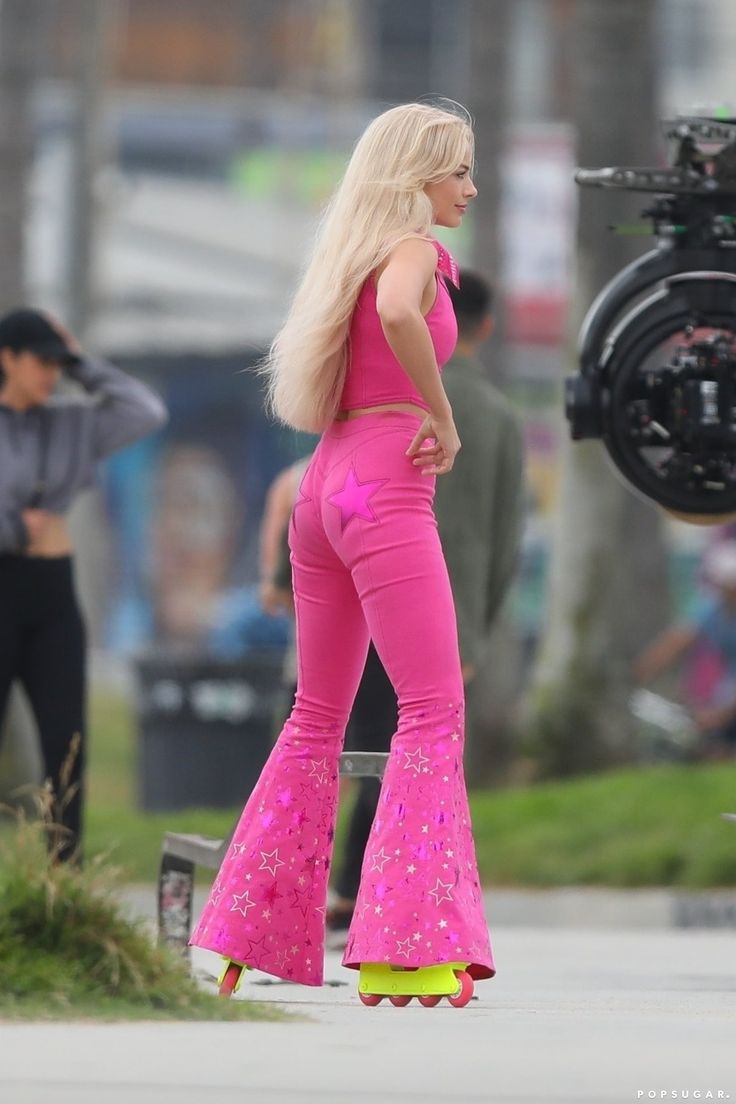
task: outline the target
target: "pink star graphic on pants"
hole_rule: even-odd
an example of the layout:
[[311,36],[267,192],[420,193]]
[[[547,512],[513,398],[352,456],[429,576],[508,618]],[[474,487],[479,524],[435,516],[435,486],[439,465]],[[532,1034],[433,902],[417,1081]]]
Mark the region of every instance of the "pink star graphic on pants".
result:
[[377,522],[378,518],[369,502],[373,496],[388,480],[384,479],[361,482],[357,477],[355,469],[352,465],[348,472],[342,489],[328,496],[328,501],[339,509],[341,514],[341,527],[343,532],[351,520],[356,517],[369,521]]
[[312,498],[304,493],[302,489],[302,485],[300,485],[292,508],[291,521],[295,532],[297,529],[297,511],[298,507],[310,502],[312,502]]

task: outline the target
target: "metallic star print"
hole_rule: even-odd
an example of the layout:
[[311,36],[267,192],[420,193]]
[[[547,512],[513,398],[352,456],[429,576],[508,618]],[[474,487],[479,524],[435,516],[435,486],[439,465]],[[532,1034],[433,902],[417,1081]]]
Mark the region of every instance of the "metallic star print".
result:
[[255,907],[255,902],[250,900],[249,891],[247,891],[241,895],[233,895],[233,904],[230,910],[232,912],[240,912],[244,917],[247,916],[248,909]]
[[[457,947],[472,948],[466,961],[492,963],[479,886],[461,764],[461,713],[440,704],[408,718],[395,737],[365,862],[345,962],[386,962],[410,967],[461,960]],[[326,896],[338,791],[337,763],[343,734],[336,726],[312,729],[302,722],[298,743],[293,725],[288,721],[237,828],[191,941],[253,967],[302,984],[317,985],[322,983]]]
[[312,766],[312,770],[310,773],[310,777],[315,777],[320,784],[324,783],[328,773],[329,773],[329,768],[327,764],[327,760],[323,758],[317,762],[310,760]]
[[384,854],[383,848],[380,849],[382,850],[373,856],[372,857],[372,865],[371,869],[380,873],[383,873],[383,868],[388,861],[390,861],[390,856]]
[[422,754],[421,746],[411,752],[405,751],[406,762],[404,768],[405,770],[414,769],[417,774],[420,773],[425,764],[431,761]]
[[451,891],[453,887],[453,883],[444,883],[438,878],[434,889],[429,891],[429,895],[435,897],[436,903],[439,907],[443,900],[452,901],[452,896]]
[[265,870],[276,876],[278,868],[286,864],[278,858],[278,848],[273,851],[268,853],[262,851],[261,854],[262,861],[259,870]]
[[224,887],[220,885],[219,877],[215,882],[211,890],[210,901],[213,907],[217,907],[224,893]]

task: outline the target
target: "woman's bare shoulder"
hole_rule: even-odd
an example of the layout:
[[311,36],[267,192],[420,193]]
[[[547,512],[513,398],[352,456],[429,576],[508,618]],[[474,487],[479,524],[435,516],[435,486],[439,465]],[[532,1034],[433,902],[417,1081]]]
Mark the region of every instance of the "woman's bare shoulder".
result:
[[398,241],[391,251],[390,256],[393,256],[400,252],[404,255],[411,255],[432,258],[436,261],[437,257],[437,244],[434,239],[417,234],[407,236]]
[[376,269],[376,276],[380,275],[389,265],[408,265],[426,270],[428,277],[433,272],[437,265],[438,255],[432,239],[418,235],[411,235],[403,238],[394,245],[380,266]]

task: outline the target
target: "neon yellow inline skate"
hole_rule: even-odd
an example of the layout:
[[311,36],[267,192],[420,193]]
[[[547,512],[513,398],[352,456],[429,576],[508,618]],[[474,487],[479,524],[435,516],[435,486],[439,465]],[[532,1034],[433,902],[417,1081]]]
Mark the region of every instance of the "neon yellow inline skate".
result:
[[235,994],[239,990],[245,974],[249,967],[245,964],[226,958],[224,964],[222,971],[218,979],[218,995],[226,999],[228,999]]
[[467,1005],[474,994],[474,981],[467,971],[468,963],[453,962],[425,967],[409,968],[387,964],[367,963],[361,964],[358,985],[358,995],[363,1005],[376,1006],[386,996],[394,1006],[401,1007],[408,1005],[415,996],[424,1007],[435,1007],[444,996],[452,1006],[460,1008]]

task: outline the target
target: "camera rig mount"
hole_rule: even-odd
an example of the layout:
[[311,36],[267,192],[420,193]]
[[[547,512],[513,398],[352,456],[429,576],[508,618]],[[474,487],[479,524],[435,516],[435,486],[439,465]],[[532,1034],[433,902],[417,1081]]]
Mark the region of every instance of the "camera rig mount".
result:
[[576,173],[577,184],[655,194],[643,213],[657,239],[656,247],[626,267],[602,289],[587,313],[579,338],[579,372],[566,381],[566,411],[573,439],[601,438],[617,468],[634,488],[672,512],[695,521],[719,521],[736,512],[736,119],[685,116],[663,121],[663,132],[673,149],[669,167],[581,169]]

